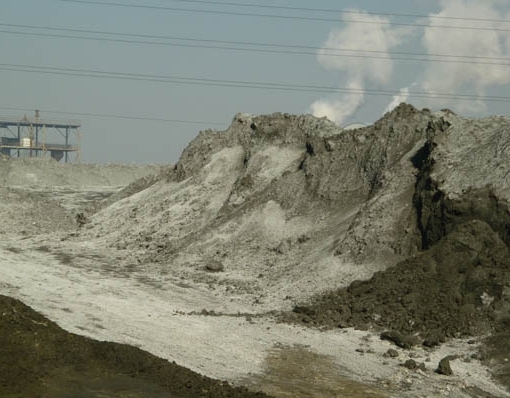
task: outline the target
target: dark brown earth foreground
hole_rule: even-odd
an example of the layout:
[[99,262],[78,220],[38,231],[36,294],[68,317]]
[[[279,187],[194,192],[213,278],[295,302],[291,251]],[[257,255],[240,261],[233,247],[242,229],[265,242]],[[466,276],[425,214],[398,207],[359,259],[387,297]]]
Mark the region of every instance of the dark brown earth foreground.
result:
[[178,365],[154,356],[135,347],[114,343],[96,341],[64,331],[55,324],[17,300],[0,295],[0,397],[6,398],[23,397],[82,398],[109,397],[178,397],[266,397],[266,394],[251,392],[244,388],[235,388],[224,382],[204,377]]

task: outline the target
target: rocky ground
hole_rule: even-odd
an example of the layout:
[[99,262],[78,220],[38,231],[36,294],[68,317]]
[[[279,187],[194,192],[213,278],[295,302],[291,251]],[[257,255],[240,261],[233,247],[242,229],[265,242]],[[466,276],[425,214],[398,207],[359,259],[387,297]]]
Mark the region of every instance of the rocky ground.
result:
[[432,113],[403,104],[367,128],[345,131],[324,119],[280,114],[257,116],[237,114],[227,132],[203,131],[190,143],[175,166],[144,168],[113,166],[101,168],[48,164],[42,167],[28,161],[3,162],[1,246],[0,293],[20,299],[68,331],[98,339],[134,345],[204,375],[278,396],[453,396],[458,397],[509,396],[508,342],[510,267],[508,250],[510,223],[508,207],[510,164],[510,118],[465,119],[446,110]]

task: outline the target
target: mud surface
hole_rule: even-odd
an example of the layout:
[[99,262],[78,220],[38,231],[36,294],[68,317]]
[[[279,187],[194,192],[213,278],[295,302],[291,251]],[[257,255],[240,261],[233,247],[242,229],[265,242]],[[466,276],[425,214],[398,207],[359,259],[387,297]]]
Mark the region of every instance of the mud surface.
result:
[[277,397],[303,397],[312,395],[310,386],[314,385],[313,396],[325,398],[347,397],[352,398],[384,398],[389,397],[383,389],[357,382],[341,376],[342,372],[330,357],[314,353],[301,346],[278,346],[267,356],[267,366],[264,373],[253,378],[243,380],[247,385],[252,386]]
[[204,377],[175,364],[149,354],[135,347],[112,343],[96,341],[64,331],[55,324],[20,302],[8,297],[0,296],[0,397],[91,397],[173,397],[179,398],[190,397],[266,397],[264,393],[253,393],[243,388],[234,388],[223,382]]

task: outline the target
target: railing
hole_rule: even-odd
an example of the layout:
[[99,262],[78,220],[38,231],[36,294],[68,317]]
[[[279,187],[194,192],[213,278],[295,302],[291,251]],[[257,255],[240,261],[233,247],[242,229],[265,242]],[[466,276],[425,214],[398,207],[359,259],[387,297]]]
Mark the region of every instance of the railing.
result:
[[46,125],[62,125],[81,126],[81,122],[78,120],[66,120],[46,119],[31,117],[30,118],[26,117],[21,117],[23,118],[18,117],[6,116],[7,117],[0,116],[0,125],[5,124],[14,124],[12,125],[23,124]]
[[34,142],[32,145],[25,145],[19,144],[15,145],[11,143],[5,144],[0,143],[0,148],[12,149],[33,150],[52,150],[77,151],[79,147],[72,145],[46,143],[44,144],[40,143],[36,145]]

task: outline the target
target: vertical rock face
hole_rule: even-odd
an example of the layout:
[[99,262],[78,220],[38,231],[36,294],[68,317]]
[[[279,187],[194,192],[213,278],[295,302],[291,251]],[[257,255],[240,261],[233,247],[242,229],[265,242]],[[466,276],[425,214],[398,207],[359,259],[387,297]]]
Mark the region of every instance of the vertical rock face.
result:
[[451,127],[445,134],[432,136],[427,143],[429,153],[418,178],[414,202],[418,215],[418,225],[422,234],[422,247],[426,249],[450,232],[457,224],[470,220],[477,219],[485,221],[498,233],[505,243],[509,244],[510,218],[508,207],[510,180],[508,169],[509,149],[510,141],[507,134],[510,122],[507,118],[496,117],[479,120],[468,120],[450,116]]

